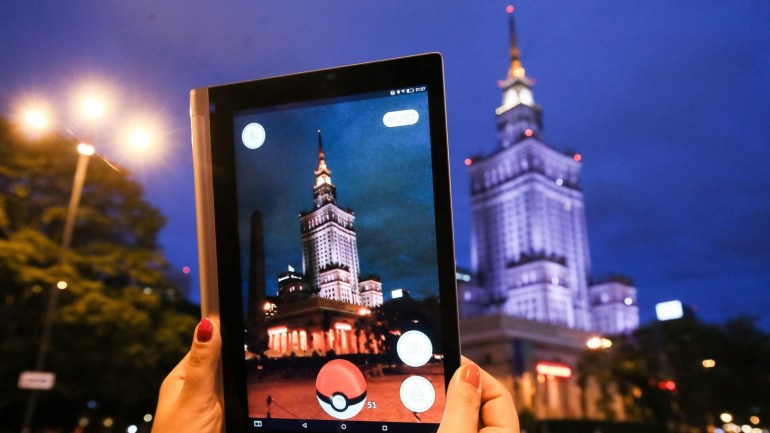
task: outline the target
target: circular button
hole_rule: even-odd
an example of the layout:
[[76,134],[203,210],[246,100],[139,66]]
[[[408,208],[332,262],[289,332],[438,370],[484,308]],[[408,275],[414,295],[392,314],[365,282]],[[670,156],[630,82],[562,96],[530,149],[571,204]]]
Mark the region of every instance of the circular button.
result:
[[400,397],[403,405],[409,410],[416,413],[421,413],[426,411],[432,407],[435,401],[435,390],[432,384],[426,378],[419,376],[409,376],[402,384],[400,388]]
[[415,330],[411,330],[400,336],[396,346],[397,353],[402,362],[411,367],[419,367],[425,365],[430,359],[433,354],[433,349],[431,341],[424,333]]
[[242,141],[245,146],[250,149],[256,149],[262,146],[265,142],[266,134],[264,127],[260,123],[253,122],[245,126],[242,132]]

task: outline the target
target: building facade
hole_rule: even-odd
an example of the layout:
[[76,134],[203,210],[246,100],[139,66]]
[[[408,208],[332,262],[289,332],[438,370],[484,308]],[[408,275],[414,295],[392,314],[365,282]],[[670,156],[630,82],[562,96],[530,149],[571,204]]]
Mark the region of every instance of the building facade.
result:
[[[542,108],[536,104],[532,90],[532,82],[521,63],[513,18],[510,13],[510,66],[506,80],[501,82],[502,104],[496,109],[497,149],[491,154],[469,160],[472,218],[470,280],[460,282],[460,301],[463,318],[500,312],[515,317],[586,331],[619,330],[630,331],[628,324],[638,323],[635,289],[630,304],[621,303],[609,314],[589,299],[591,267],[583,194],[579,186],[582,155],[572,152],[560,152],[543,141]],[[610,324],[598,330],[594,324],[619,319],[623,324]],[[602,320],[595,320],[592,314],[602,314]]]
[[506,79],[501,82],[502,103],[496,110],[497,148],[489,154],[465,160],[469,170],[472,209],[471,270],[458,273],[458,296],[461,320],[462,353],[487,370],[511,391],[519,411],[528,411],[538,420],[625,418],[622,400],[618,397],[600,404],[600,390],[591,378],[579,379],[578,374],[579,361],[587,349],[588,340],[597,337],[628,333],[637,328],[639,323],[635,289],[628,280],[618,279],[591,285],[591,261],[585,217],[585,204],[579,181],[583,155],[557,151],[543,140],[542,108],[536,103],[532,90],[533,82],[526,74],[520,58],[512,10],[509,6],[510,66]]

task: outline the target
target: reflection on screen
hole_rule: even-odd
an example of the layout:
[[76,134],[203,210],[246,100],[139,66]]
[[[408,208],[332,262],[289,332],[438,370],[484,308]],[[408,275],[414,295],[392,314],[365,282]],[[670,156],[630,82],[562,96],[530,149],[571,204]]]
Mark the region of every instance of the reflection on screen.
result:
[[427,91],[423,86],[419,91],[368,94],[347,98],[240,112],[234,118],[234,127],[242,293],[245,304],[247,389],[250,418],[260,425],[268,419],[428,422],[439,423],[444,408],[444,378],[441,333]]

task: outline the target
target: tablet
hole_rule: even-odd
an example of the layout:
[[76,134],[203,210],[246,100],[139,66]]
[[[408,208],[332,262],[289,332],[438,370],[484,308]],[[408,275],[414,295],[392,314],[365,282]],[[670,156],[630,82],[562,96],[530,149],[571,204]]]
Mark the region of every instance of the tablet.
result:
[[443,415],[446,385],[459,364],[458,324],[442,61],[439,53],[415,56],[192,90],[191,109],[202,311],[204,317],[220,316],[223,341],[223,357],[220,380],[227,432],[435,432]]

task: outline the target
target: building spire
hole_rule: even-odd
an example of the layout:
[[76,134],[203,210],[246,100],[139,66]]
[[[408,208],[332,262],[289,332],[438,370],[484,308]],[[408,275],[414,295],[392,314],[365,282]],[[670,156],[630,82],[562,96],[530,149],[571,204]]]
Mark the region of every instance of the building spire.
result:
[[510,52],[510,67],[507,75],[507,79],[521,79],[525,78],[525,70],[522,65],[518,48],[516,32],[514,16],[513,17],[514,5],[507,5],[506,10],[509,16],[509,30]]
[[330,176],[331,172],[326,165],[325,156],[323,149],[322,137],[321,130],[319,129],[317,130],[318,136],[318,157],[319,159],[318,166],[314,173],[317,179],[316,184],[317,186],[321,181],[325,181],[327,183],[331,183]]
[[314,193],[316,208],[319,208],[328,203],[334,203],[336,199],[336,189],[331,180],[331,170],[326,166],[325,155],[323,149],[321,130],[318,128],[318,166],[314,172],[315,176],[315,181],[313,189]]

